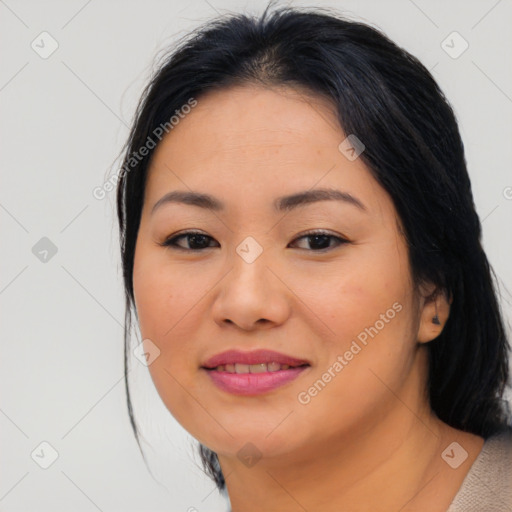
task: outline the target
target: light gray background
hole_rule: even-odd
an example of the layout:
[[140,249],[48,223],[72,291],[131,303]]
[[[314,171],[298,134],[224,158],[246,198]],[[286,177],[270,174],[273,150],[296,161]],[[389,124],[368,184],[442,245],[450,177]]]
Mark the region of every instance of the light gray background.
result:
[[[193,457],[192,439],[175,423],[159,400],[143,365],[135,366],[132,374],[138,388],[134,398],[138,415],[150,418],[142,427],[148,440],[148,455],[157,483],[146,469],[133,436],[126,411],[122,359],[122,327],[124,308],[113,192],[100,202],[91,193],[115,168],[114,162],[127,133],[137,99],[151,72],[156,53],[210,17],[227,10],[261,12],[267,2],[214,0],[144,1],[32,1],[0,0],[0,123],[1,161],[0,218],[2,229],[0,293],[2,339],[0,420],[1,434],[0,511],[151,511],[224,510],[224,501],[199,468],[198,456]],[[402,0],[386,1],[338,1],[328,2],[282,2],[289,5],[332,6],[381,28],[394,40],[421,59],[432,72],[454,106],[464,140],[477,209],[483,222],[484,244],[490,260],[504,287],[512,290],[510,225],[512,218],[512,63],[511,0],[451,1]],[[469,43],[469,48],[455,60],[440,45],[455,30]],[[58,42],[58,49],[45,60],[30,45],[45,30]],[[58,252],[44,264],[31,250],[42,237],[50,238]],[[38,446],[45,440],[58,452],[58,459],[45,470],[30,457],[35,448],[40,460],[49,458],[50,449]],[[501,301],[510,323],[510,299]],[[448,44],[460,49],[460,39]]]

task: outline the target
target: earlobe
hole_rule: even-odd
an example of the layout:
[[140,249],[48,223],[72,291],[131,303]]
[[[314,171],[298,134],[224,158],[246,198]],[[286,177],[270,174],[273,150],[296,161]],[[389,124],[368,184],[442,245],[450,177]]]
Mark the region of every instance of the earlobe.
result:
[[448,319],[450,311],[450,305],[453,301],[452,296],[448,299],[445,293],[434,292],[428,297],[424,299],[420,317],[420,321],[417,338],[418,343],[427,343],[438,337],[441,333]]

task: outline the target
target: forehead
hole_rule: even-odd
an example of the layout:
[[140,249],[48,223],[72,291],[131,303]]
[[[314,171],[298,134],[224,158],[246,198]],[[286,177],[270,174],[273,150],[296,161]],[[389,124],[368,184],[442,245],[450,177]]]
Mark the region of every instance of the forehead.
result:
[[178,164],[215,158],[217,162],[224,155],[225,164],[238,158],[264,160],[269,161],[281,154],[303,156],[312,149],[336,151],[343,134],[338,124],[333,106],[325,98],[308,95],[304,92],[284,87],[265,88],[257,85],[245,85],[210,92],[200,97],[191,112],[183,117],[158,146],[154,158],[155,162],[160,157],[171,159]]
[[197,105],[179,121],[158,145],[152,158],[145,194],[152,206],[164,194],[174,189],[206,192],[225,199],[227,203],[239,196],[256,200],[261,197],[261,205],[269,203],[269,196],[277,197],[300,190],[312,189],[316,186],[341,188],[348,193],[361,194],[361,189],[370,186],[373,190],[376,183],[360,158],[351,161],[340,152],[339,145],[346,137],[339,124],[334,106],[322,96],[315,96],[302,90],[285,87],[264,87],[256,85],[244,85],[209,92],[197,99]]

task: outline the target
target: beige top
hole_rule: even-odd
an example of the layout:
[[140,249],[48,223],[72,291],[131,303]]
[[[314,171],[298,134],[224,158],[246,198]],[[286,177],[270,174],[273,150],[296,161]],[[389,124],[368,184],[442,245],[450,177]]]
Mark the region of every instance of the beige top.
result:
[[512,428],[488,438],[485,442],[480,453],[473,463],[460,488],[446,512],[512,512]]

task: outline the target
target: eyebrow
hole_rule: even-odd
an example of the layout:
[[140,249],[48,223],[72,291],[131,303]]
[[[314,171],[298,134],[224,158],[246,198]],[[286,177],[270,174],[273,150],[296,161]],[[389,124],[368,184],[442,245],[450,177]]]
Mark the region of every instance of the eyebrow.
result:
[[[363,211],[367,211],[367,209],[361,201],[349,193],[333,189],[320,188],[300,192],[278,198],[273,202],[274,208],[277,212],[289,211],[303,205],[328,200],[334,200],[343,202],[354,206]],[[151,213],[152,214],[165,203],[177,203],[195,206],[201,208],[213,211],[222,211],[226,205],[218,199],[208,194],[186,191],[173,191],[166,194],[157,201],[152,208]]]

